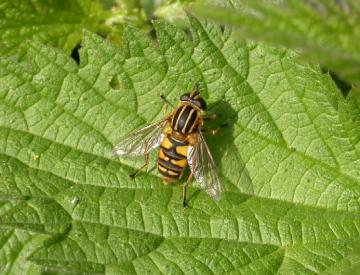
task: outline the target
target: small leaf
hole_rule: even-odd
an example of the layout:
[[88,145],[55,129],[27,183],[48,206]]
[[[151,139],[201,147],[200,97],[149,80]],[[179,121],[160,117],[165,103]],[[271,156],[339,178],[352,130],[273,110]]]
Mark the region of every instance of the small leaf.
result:
[[104,18],[104,14],[98,1],[84,0],[55,0],[43,1],[39,0],[31,1],[30,0],[20,1],[4,0],[0,5],[0,23],[1,27],[0,32],[0,54],[12,54],[19,51],[19,46],[24,46],[24,42],[31,40],[37,41],[61,48],[70,54],[71,51],[80,40],[82,36],[82,31],[85,27],[90,30],[96,31],[100,31],[100,20]]
[[[354,91],[345,100],[328,74],[323,74],[317,66],[299,63],[295,52],[275,49],[259,44],[239,42],[231,29],[200,21],[190,15],[191,31],[190,35],[163,21],[153,22],[158,36],[156,44],[133,26],[125,29],[122,49],[118,49],[94,34],[85,31],[79,66],[63,52],[34,42],[28,45],[28,63],[15,63],[3,57],[0,62],[0,226],[3,233],[1,237],[0,262],[5,263],[2,272],[38,274],[42,272],[69,273],[141,273],[199,273],[203,274],[238,273],[340,273],[358,261],[358,254],[352,253],[360,236],[360,186],[359,107]],[[223,122],[230,124],[216,137],[206,137],[218,168],[224,192],[220,202],[213,201],[193,183],[189,191],[189,210],[181,207],[181,189],[178,185],[165,187],[157,173],[142,174],[132,182],[128,176],[143,160],[112,159],[108,154],[121,137],[146,124],[163,117],[163,104],[158,95],[163,94],[176,105],[180,95],[192,88],[197,82],[210,107],[209,112],[223,112]]]

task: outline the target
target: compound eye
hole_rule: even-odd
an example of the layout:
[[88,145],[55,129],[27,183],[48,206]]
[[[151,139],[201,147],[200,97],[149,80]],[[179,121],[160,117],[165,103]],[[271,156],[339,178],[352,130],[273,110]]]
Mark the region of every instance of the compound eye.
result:
[[207,109],[207,105],[204,99],[203,98],[199,98],[199,105],[201,106],[199,106],[202,110],[206,110]]
[[184,94],[180,97],[181,102],[182,101],[189,101],[190,99],[190,94],[188,93],[186,93]]

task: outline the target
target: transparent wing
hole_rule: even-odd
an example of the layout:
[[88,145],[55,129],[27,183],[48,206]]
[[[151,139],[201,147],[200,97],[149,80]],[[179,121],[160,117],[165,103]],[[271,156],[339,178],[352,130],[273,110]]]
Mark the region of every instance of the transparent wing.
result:
[[211,154],[203,136],[199,128],[197,135],[197,143],[193,146],[189,146],[188,153],[188,161],[190,169],[194,177],[204,191],[208,193],[209,196],[216,200],[220,199],[221,193],[221,186],[219,177],[216,170],[216,167]]
[[121,157],[126,156],[130,157],[134,157],[142,155],[149,153],[153,149],[159,147],[162,141],[163,137],[162,133],[163,129],[166,125],[167,119],[151,124],[140,129],[123,138],[120,143],[115,146],[113,150],[113,154]]

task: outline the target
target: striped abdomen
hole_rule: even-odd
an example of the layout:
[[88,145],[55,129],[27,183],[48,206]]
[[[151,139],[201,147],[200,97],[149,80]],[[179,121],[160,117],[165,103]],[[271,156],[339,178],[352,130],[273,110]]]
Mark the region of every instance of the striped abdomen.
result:
[[158,169],[159,173],[163,176],[163,180],[167,182],[174,182],[178,180],[181,176],[183,171],[187,164],[187,159],[188,141],[178,141],[173,138],[168,134],[163,138],[159,152],[157,164]]
[[193,132],[196,130],[200,116],[200,112],[195,108],[189,105],[182,105],[176,109],[173,114],[171,122],[171,128],[175,131],[184,134],[188,134]]

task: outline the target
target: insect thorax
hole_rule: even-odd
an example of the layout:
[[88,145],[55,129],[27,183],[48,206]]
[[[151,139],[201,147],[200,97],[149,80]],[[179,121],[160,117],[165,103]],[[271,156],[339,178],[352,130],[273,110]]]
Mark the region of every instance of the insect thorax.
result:
[[198,126],[199,126],[199,121],[201,117],[201,113],[198,109],[193,107],[193,106],[187,104],[185,105],[181,105],[177,108],[174,110],[170,125],[172,129],[173,130],[184,135],[192,133],[196,131]]

